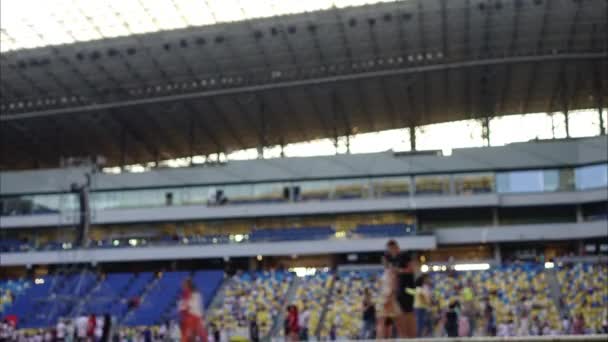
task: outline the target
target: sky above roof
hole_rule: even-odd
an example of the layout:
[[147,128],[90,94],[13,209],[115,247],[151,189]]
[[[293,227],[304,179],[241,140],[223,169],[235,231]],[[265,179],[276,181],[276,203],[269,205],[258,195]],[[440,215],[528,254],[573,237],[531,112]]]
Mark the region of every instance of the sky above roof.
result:
[[324,10],[334,7],[339,8],[384,2],[393,2],[397,0],[1,0],[0,5],[0,52],[97,40],[146,33],[251,19]]

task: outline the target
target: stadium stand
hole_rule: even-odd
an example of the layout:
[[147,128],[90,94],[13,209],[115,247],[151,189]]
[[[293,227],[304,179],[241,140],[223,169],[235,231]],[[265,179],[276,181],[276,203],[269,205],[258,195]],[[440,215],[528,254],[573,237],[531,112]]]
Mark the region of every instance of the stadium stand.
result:
[[[608,342],[608,151],[606,93],[608,61],[607,27],[608,0],[290,0],[56,1],[0,0],[0,144],[0,197],[0,341],[48,342],[61,325],[77,321],[94,335],[104,334],[84,321],[113,323],[104,336],[79,336],[76,341],[183,341],[204,322],[215,342],[258,340],[277,342],[296,336],[293,307],[309,311],[308,336],[317,341],[360,339],[376,322],[367,319],[363,330],[363,292],[369,288],[366,317],[374,316],[369,309],[391,311],[379,301],[383,261],[397,246],[410,257],[417,276],[424,274],[431,280],[432,300],[427,304],[426,288],[415,289],[419,317],[430,311],[433,337],[446,337],[448,315],[463,341],[468,336],[513,336],[606,333],[588,338]],[[190,294],[188,277],[202,294],[204,313]],[[258,327],[260,340],[248,335]],[[410,284],[398,289],[411,295]],[[536,340],[562,340],[552,336]]]
[[402,236],[406,235],[415,234],[415,231],[412,226],[402,223],[396,223],[394,224],[366,224],[358,225],[352,232],[353,236],[366,237],[389,237]]
[[252,317],[256,318],[260,328],[260,336],[266,336],[276,323],[276,319],[285,307],[285,297],[293,280],[293,274],[279,271],[266,272],[243,273],[234,277],[225,285],[223,303],[220,307],[210,309],[208,314],[209,322],[228,330],[235,331],[246,329],[249,321]]
[[327,305],[327,310],[325,314],[321,328],[319,332],[320,337],[326,339],[330,337],[330,329],[334,328],[337,336],[348,339],[357,339],[360,333],[362,324],[362,304],[363,292],[365,288],[369,288],[372,294],[372,298],[377,298],[379,291],[379,281],[381,274],[380,270],[371,270],[369,271],[343,271],[338,273]]
[[126,313],[127,307],[127,303],[123,300],[123,295],[128,289],[130,284],[132,284],[137,276],[130,273],[111,273],[106,275],[102,275],[103,279],[91,290],[87,296],[85,301],[81,307],[77,312],[78,314],[91,313],[97,315],[101,315],[108,313],[115,317],[121,317]]
[[579,314],[582,313],[589,328],[594,331],[601,331],[602,324],[608,317],[608,265],[602,264],[579,263],[572,265],[567,265],[560,267],[557,274],[561,288],[564,310],[564,314],[570,317],[574,317]]
[[137,308],[132,312],[128,314],[124,322],[127,325],[133,326],[146,325],[157,325],[169,319],[168,312],[175,307],[178,301],[182,283],[190,273],[187,272],[162,272],[155,281],[151,283],[145,294],[141,298],[141,302]]
[[253,229],[249,236],[250,242],[258,242],[263,241],[267,242],[272,241],[309,240],[327,239],[335,234],[335,230],[330,227],[299,227],[295,228],[271,228]]
[[20,279],[14,280],[9,279],[0,281],[0,314],[3,314],[5,309],[11,306],[15,300],[21,296],[27,289],[30,286],[28,282]]
[[[518,321],[525,309],[530,319],[536,316],[547,322],[552,329],[557,330],[560,324],[559,315],[556,305],[551,295],[546,273],[542,264],[525,263],[520,265],[509,265],[496,267],[486,271],[448,272],[436,272],[431,275],[438,306],[435,310],[435,316],[439,310],[444,310],[452,300],[457,300],[462,303],[465,299],[461,295],[462,287],[471,287],[477,296],[475,300],[489,298],[492,305],[496,311],[496,319],[498,324]],[[482,327],[481,315],[479,315],[476,327]]]
[[299,282],[293,302],[297,305],[299,311],[302,312],[305,306],[310,310],[310,318],[308,328],[307,326],[310,335],[316,335],[318,330],[323,313],[327,306],[328,296],[333,285],[335,277],[331,272],[320,272],[313,275],[307,275]]

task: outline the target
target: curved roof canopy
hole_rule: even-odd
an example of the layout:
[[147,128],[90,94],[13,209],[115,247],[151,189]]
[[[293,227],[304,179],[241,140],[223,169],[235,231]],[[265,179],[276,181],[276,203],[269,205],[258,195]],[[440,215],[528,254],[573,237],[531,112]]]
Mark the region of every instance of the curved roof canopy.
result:
[[[3,148],[0,163],[4,169],[57,165],[61,156],[104,155],[114,165],[213,153],[416,125],[509,114],[562,111],[606,106],[608,75],[608,30],[606,20],[607,2],[584,0],[407,0],[344,8],[321,6],[321,11],[293,8],[294,14],[248,19],[264,15],[217,20],[218,24],[140,34],[24,50],[19,39],[0,56],[1,75],[0,130]],[[3,46],[11,31],[2,27]]]

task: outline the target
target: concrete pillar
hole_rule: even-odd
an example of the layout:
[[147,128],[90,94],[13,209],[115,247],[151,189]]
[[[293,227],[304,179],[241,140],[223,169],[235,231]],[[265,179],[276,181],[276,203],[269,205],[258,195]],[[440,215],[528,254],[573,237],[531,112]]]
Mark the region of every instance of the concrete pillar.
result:
[[250,257],[249,260],[249,271],[257,271],[257,261],[255,257]]
[[415,178],[414,176],[409,176],[410,191],[409,192],[410,197],[412,200],[416,193],[416,189]]
[[127,135],[125,130],[123,129],[121,133],[121,140],[122,138],[121,145],[121,171],[125,171],[126,161],[127,155],[126,157],[127,151]]
[[583,222],[584,221],[584,217],[581,205],[577,205],[576,208],[576,222],[579,223]]
[[493,247],[494,247],[494,260],[497,265],[500,265],[502,259],[500,246],[497,242]]
[[452,194],[456,194],[456,188],[454,179],[454,175],[450,175],[449,178],[449,193]]
[[499,221],[499,217],[498,208],[494,207],[493,209],[492,207],[492,225],[495,227],[499,226],[500,222]]

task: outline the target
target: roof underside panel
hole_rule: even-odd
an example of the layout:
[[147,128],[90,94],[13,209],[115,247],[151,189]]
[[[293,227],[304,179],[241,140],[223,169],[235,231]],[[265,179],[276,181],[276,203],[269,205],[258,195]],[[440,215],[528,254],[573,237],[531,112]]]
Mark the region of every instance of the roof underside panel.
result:
[[2,142],[11,147],[3,149],[0,166],[10,168],[57,165],[61,156],[105,155],[113,165],[253,148],[363,132],[498,115],[594,108],[607,103],[605,87],[608,82],[608,33],[605,1],[541,0],[501,1],[471,0],[405,0],[367,6],[344,8],[116,38],[61,46],[7,52],[0,55]]

